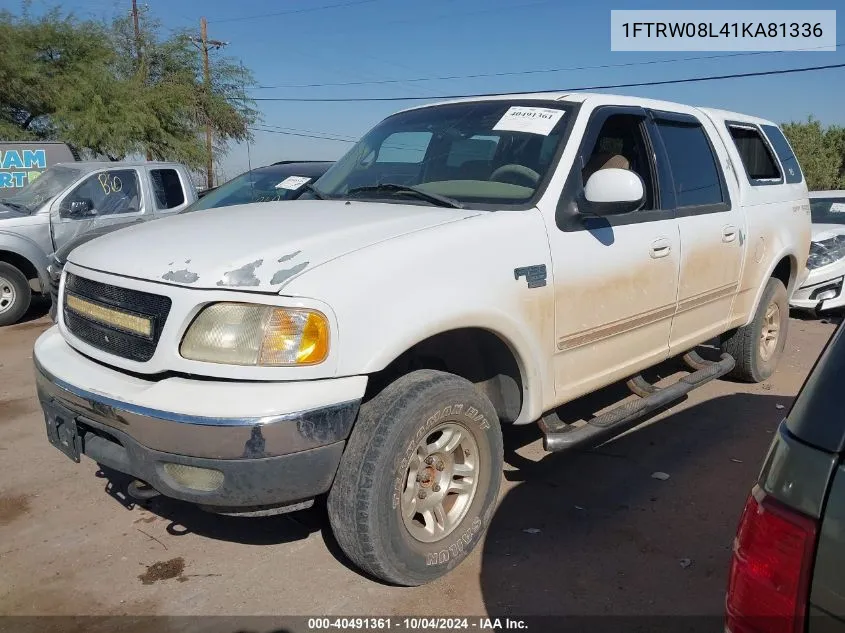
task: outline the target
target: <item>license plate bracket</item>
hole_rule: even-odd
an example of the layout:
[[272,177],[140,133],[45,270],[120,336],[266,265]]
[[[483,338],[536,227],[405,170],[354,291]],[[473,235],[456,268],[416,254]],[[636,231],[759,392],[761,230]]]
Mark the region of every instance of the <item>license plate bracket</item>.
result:
[[43,407],[48,438],[51,444],[57,448],[73,461],[77,463],[81,462],[82,442],[76,423],[76,414],[54,401],[43,402]]

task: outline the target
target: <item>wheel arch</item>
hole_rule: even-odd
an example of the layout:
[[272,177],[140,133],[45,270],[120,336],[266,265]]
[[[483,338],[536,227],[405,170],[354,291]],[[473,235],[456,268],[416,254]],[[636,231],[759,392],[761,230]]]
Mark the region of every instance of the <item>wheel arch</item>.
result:
[[774,278],[778,279],[783,282],[787,292],[787,298],[791,297],[798,275],[798,260],[794,253],[784,249],[777,257],[773,259],[770,265],[757,288],[752,310],[751,310],[746,324],[751,322],[756,314],[765,289],[769,279]]
[[390,383],[406,374],[419,369],[434,369],[456,374],[470,381],[489,398],[502,423],[526,423],[536,417],[534,410],[541,406],[542,396],[539,374],[530,360],[531,356],[524,347],[497,329],[475,325],[439,328],[435,333],[421,333],[396,349],[403,350],[388,357],[383,356],[376,369],[370,371],[365,401],[375,396]]
[[0,231],[0,260],[16,267],[25,275],[30,282],[37,281],[39,287],[35,290],[43,293],[49,287],[46,268],[47,264],[47,256],[35,242],[20,236]]

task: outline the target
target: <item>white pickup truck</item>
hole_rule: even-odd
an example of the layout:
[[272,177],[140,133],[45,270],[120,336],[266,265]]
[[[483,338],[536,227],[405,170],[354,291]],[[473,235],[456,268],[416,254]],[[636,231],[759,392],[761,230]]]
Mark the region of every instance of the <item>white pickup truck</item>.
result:
[[[548,451],[595,445],[627,428],[644,414],[673,402],[701,383],[725,375],[760,382],[773,373],[786,341],[789,295],[805,267],[810,245],[810,214],[805,180],[779,127],[755,117],[650,100],[608,95],[542,93],[464,100],[409,109],[384,119],[326,173],[297,201],[246,206],[234,217],[226,209],[178,216],[116,232],[73,250],[62,276],[58,324],[38,338],[33,355],[49,441],[77,462],[82,454],[136,478],[128,491],[138,499],[163,494],[218,512],[249,514],[300,509],[326,493],[332,529],[344,551],[361,569],[390,582],[409,586],[428,582],[452,569],[477,545],[495,509],[503,462],[502,425],[540,423]],[[559,405],[623,379],[640,398],[590,420],[567,424],[553,413]],[[673,385],[659,389],[644,380],[639,372],[682,353],[695,371]],[[705,361],[689,350],[718,336],[722,360]]]

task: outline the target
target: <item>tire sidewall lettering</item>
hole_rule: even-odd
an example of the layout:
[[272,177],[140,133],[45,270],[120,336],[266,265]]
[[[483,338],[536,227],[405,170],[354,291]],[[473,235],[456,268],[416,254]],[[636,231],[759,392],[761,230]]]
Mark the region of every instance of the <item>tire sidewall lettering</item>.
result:
[[442,565],[450,562],[454,564],[470,551],[470,546],[477,535],[482,531],[483,523],[480,517],[476,516],[470,525],[455,541],[436,552],[427,553],[425,556],[425,562],[426,566]]

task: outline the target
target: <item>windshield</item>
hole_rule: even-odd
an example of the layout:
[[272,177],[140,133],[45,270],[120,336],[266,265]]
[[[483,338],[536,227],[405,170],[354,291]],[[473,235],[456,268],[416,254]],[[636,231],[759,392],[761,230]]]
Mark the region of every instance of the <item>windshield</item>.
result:
[[275,169],[257,169],[240,175],[210,192],[185,209],[182,213],[221,207],[259,202],[267,202],[289,200],[300,196],[303,191],[302,185],[311,179],[306,177],[292,176]]
[[31,214],[43,204],[57,195],[70,185],[81,175],[82,171],[76,168],[65,166],[53,166],[42,173],[39,177],[15,194],[7,198],[0,198],[0,203],[6,203],[16,208],[24,208]]
[[812,222],[816,224],[845,224],[845,197],[839,198],[822,198],[810,199]]
[[400,113],[387,118],[369,132],[314,185],[318,195],[328,198],[365,198],[388,202],[435,203],[407,189],[411,187],[428,194],[436,194],[464,204],[520,205],[531,200],[550,169],[565,128],[570,107],[559,103],[500,101],[482,101],[430,107]]

